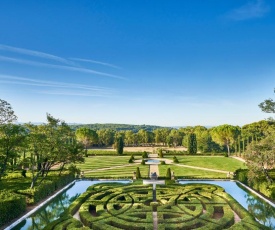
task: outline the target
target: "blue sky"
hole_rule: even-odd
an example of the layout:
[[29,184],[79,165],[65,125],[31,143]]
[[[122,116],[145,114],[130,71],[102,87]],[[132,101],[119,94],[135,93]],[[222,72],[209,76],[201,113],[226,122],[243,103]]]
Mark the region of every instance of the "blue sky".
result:
[[203,125],[208,126],[225,124],[242,125],[265,119],[270,115],[260,112],[258,104],[267,98],[274,97],[273,90],[275,86],[275,28],[275,2],[266,0],[168,0],[111,0],[80,0],[38,1],[0,0],[0,98],[11,103],[20,122],[45,122],[46,112],[69,123],[115,123],[160,125],[164,126]]

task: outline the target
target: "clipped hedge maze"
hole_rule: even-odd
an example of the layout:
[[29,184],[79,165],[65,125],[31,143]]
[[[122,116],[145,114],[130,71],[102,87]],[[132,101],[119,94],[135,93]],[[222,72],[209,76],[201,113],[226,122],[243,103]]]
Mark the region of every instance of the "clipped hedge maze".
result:
[[90,187],[87,191],[78,198],[70,207],[67,216],[63,217],[64,221],[62,223],[62,218],[50,229],[67,229],[68,223],[70,223],[76,228],[81,226],[80,221],[78,224],[69,220],[68,216],[73,215],[78,209],[82,225],[92,229],[123,229],[144,230],[153,229],[153,211],[157,212],[158,229],[162,230],[179,229],[203,229],[207,230],[212,229],[266,229],[265,227],[256,222],[254,218],[228,194],[224,192],[223,188],[213,185],[192,184],[188,185],[175,185],[157,186],[157,202],[153,202],[152,197],[152,185],[133,185],[103,184]]

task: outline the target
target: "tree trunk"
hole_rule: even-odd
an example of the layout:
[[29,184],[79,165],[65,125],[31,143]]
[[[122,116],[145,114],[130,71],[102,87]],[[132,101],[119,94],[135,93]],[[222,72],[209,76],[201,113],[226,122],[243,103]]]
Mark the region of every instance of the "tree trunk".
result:
[[229,157],[230,155],[230,148],[229,144],[225,145],[227,146],[228,154]]

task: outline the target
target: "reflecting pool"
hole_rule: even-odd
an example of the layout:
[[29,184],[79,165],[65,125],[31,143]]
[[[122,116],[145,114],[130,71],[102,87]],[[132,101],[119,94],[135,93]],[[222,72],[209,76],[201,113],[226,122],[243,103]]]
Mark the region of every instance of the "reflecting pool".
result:
[[240,186],[237,182],[231,181],[179,181],[180,184],[201,183],[212,184],[217,185],[223,187],[228,194],[229,194],[236,200],[247,210],[261,223],[271,228],[271,229],[275,229],[275,208],[271,205],[266,202],[262,199],[254,194],[253,194],[242,186]]
[[158,164],[161,162],[158,160],[153,159],[149,160],[146,160],[146,164]]
[[114,180],[92,181],[85,180],[81,181],[76,181],[74,185],[67,190],[60,194],[40,209],[13,228],[13,230],[40,230],[47,226],[50,223],[58,218],[69,206],[76,198],[86,191],[89,186],[100,183],[107,183],[105,182],[111,183],[116,182],[126,184],[131,182],[128,180]]

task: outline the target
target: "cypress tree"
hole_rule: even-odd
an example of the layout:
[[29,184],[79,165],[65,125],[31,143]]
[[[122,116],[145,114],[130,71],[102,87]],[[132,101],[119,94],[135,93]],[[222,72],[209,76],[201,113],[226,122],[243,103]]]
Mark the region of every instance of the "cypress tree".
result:
[[139,167],[137,167],[136,170],[136,179],[140,179],[141,177],[141,175]]
[[196,154],[197,152],[197,147],[196,134],[192,133],[190,135],[189,133],[188,140],[188,153],[191,154]]
[[166,177],[167,179],[171,179],[171,170],[172,169],[168,168],[166,173]]
[[118,137],[116,145],[116,149],[118,154],[123,154],[123,150],[124,144],[122,136],[121,136],[119,137]]

